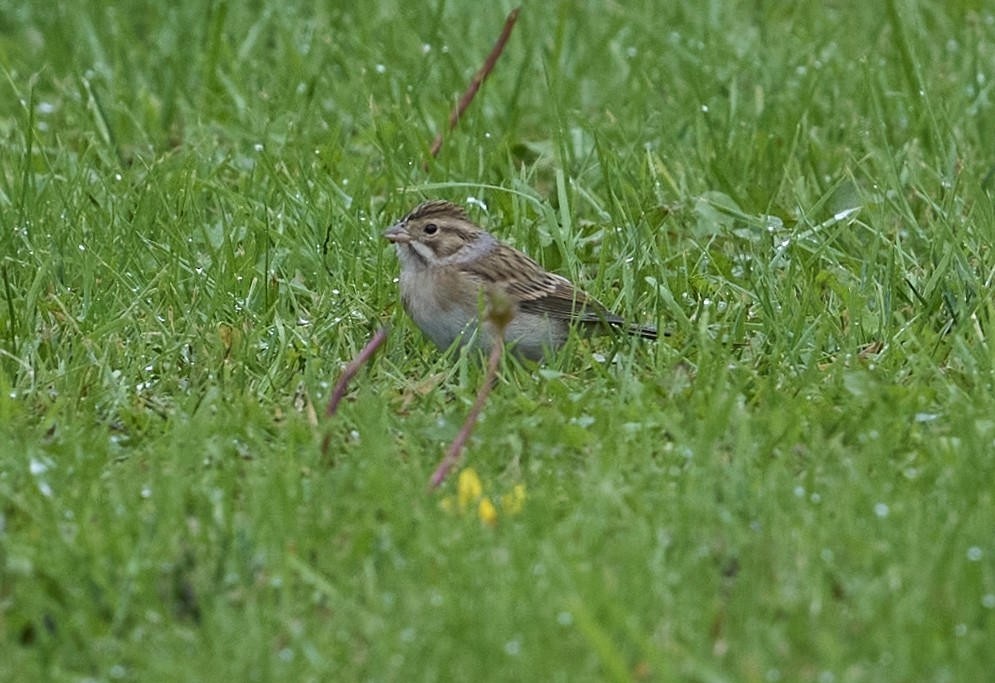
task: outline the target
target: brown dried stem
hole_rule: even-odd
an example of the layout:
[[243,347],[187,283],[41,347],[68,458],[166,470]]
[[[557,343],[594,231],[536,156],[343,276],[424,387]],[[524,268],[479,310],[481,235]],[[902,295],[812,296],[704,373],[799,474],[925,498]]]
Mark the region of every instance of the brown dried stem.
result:
[[474,430],[487,398],[496,379],[497,369],[503,350],[503,340],[498,337],[491,350],[485,379],[464,424],[431,477],[429,487],[431,491],[439,487],[457,463],[461,460],[463,448]]
[[[349,382],[358,372],[373,356],[386,340],[389,331],[386,327],[382,327],[377,332],[349,364],[344,368],[340,377],[334,388],[325,412],[326,419],[335,415],[339,404],[345,395]],[[326,435],[322,444],[322,455],[327,454],[330,439],[330,435]]]
[[494,341],[492,346],[485,377],[472,407],[460,431],[433,473],[429,485],[430,491],[438,488],[461,458],[463,449],[474,429],[492,388],[496,383],[497,371],[504,347],[504,332],[514,313],[513,305],[507,297],[495,289],[488,292],[488,308],[487,319],[494,331],[493,337]]
[[[483,82],[489,75],[503,51],[518,17],[521,7],[512,10],[507,17],[501,33],[491,51],[451,113],[449,120],[449,130],[455,129],[460,118],[469,106]],[[441,130],[432,142],[429,153],[432,158],[436,157],[441,149],[443,142],[444,134]],[[427,171],[427,161],[425,165]]]

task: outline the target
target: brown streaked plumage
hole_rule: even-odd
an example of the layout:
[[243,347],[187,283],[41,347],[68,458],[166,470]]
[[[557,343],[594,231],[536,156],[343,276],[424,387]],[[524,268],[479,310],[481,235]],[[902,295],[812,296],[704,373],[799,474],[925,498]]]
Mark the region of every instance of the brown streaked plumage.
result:
[[461,344],[473,343],[486,351],[491,347],[490,333],[486,326],[479,326],[481,292],[496,290],[508,298],[515,310],[504,336],[514,352],[525,359],[540,360],[546,351],[557,348],[566,341],[571,325],[579,325],[591,333],[605,332],[608,327],[616,327],[630,334],[651,338],[657,338],[656,328],[631,325],[562,277],[547,271],[525,254],[501,242],[472,222],[463,208],[450,202],[437,200],[423,203],[384,233],[385,238],[395,243],[400,263],[400,288],[403,306],[418,327],[443,350],[459,339]]

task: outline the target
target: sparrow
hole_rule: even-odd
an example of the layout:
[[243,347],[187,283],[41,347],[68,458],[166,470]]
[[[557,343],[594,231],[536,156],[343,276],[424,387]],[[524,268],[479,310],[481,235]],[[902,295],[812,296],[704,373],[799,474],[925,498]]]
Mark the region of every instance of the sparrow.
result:
[[511,351],[521,358],[538,361],[564,344],[573,325],[588,334],[603,334],[614,328],[644,338],[657,339],[657,330],[653,327],[630,324],[561,276],[547,271],[529,256],[500,241],[473,222],[462,207],[447,201],[436,200],[422,203],[384,233],[385,238],[394,243],[400,266],[399,286],[403,307],[419,329],[441,349],[448,349],[455,342],[489,352],[493,342],[491,325],[481,325],[483,306],[488,297],[499,296],[511,304],[512,315],[504,330],[504,340]]

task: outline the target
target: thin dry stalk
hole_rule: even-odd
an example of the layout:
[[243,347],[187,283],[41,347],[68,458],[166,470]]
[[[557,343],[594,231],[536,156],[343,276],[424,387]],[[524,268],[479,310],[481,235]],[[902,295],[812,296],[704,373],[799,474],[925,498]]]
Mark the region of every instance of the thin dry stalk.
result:
[[[484,63],[477,72],[466,90],[451,113],[449,120],[449,130],[455,129],[460,118],[469,106],[483,82],[489,75],[503,51],[518,17],[521,7],[512,10],[508,15],[500,35]],[[429,153],[432,158],[436,157],[441,149],[443,142],[444,134],[441,130],[432,142]],[[425,169],[427,170],[429,162],[425,161]]]
[[[388,335],[388,328],[382,326],[349,364],[345,367],[336,384],[330,397],[325,413],[326,419],[335,415],[339,404],[345,395],[349,383],[357,373],[373,356],[386,340]],[[330,435],[326,435],[322,443],[322,454],[326,455],[329,447]]]
[[463,449],[474,429],[491,390],[496,383],[498,368],[504,347],[504,333],[514,314],[513,303],[498,290],[494,289],[487,292],[488,304],[487,321],[494,330],[493,343],[488,361],[487,371],[474,403],[460,431],[433,473],[429,483],[430,491],[438,488],[461,459]]
[[503,350],[503,341],[499,336],[491,350],[485,379],[464,424],[431,477],[429,487],[432,491],[440,486],[454,467],[462,459],[462,450],[474,429],[490,392],[496,380],[497,369]]

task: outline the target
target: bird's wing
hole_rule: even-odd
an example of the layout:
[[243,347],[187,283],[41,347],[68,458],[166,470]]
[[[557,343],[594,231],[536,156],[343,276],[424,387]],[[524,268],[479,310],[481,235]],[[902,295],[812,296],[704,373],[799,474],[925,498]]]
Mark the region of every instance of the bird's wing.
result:
[[482,284],[495,286],[501,291],[521,310],[575,322],[604,322],[612,324],[623,324],[624,320],[610,311],[596,300],[577,288],[565,278],[546,271],[528,256],[506,245],[499,243],[487,258],[461,264],[461,269],[468,275]]

